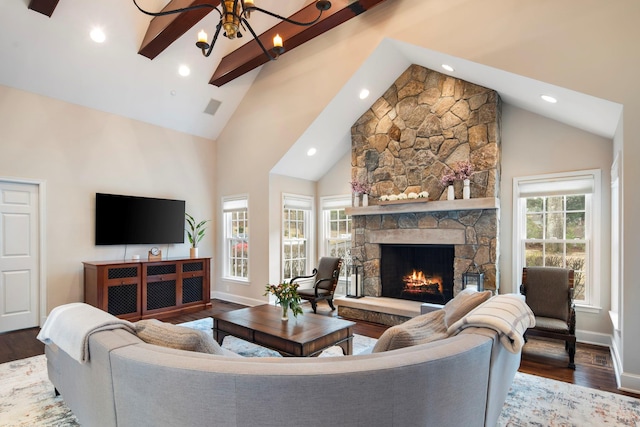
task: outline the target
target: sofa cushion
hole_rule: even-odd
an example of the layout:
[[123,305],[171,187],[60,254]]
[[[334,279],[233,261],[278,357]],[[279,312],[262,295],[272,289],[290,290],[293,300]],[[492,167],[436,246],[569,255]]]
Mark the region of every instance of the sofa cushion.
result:
[[386,330],[378,340],[373,348],[372,353],[388,351],[439,340],[447,337],[447,329],[444,323],[444,310],[440,309],[426,314],[417,316],[399,325],[394,326]]
[[445,304],[443,309],[445,313],[444,318],[445,327],[447,328],[452,325],[476,307],[490,298],[492,294],[491,291],[483,291],[479,292],[471,288],[467,288],[458,293],[455,297]]
[[206,332],[162,322],[156,319],[151,319],[147,320],[141,320],[135,323],[137,337],[147,343],[176,349],[221,355],[227,354],[213,338]]

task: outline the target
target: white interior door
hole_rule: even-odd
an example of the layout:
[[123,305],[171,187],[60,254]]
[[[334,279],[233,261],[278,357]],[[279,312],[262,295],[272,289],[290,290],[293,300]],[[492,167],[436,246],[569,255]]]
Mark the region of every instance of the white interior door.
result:
[[39,326],[39,221],[38,193],[39,187],[35,184],[10,182],[0,180],[0,333],[15,330]]

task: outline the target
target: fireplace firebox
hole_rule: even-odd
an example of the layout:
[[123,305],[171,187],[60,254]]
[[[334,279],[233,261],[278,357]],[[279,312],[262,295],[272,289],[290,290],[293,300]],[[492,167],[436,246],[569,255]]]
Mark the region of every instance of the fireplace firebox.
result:
[[455,251],[453,245],[412,245],[382,244],[381,249],[380,271],[383,297],[387,297],[417,301],[432,303],[443,304],[453,298],[454,272],[454,257]]

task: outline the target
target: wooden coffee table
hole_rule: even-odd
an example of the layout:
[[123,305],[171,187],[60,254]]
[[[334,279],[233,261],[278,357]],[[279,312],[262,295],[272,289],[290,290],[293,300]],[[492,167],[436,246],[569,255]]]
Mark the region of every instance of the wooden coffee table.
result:
[[319,355],[323,350],[335,345],[340,346],[346,355],[352,354],[353,348],[353,330],[354,322],[310,313],[306,313],[297,317],[290,315],[288,322],[281,320],[281,307],[267,304],[213,315],[213,331],[214,337],[221,345],[225,336],[232,335],[242,339],[277,351],[284,356],[306,357]]

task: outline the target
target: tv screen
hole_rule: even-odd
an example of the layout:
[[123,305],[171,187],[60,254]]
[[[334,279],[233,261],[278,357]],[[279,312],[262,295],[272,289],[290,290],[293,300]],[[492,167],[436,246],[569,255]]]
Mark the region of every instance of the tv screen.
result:
[[96,193],[96,210],[95,233],[96,245],[149,244],[184,243],[185,215],[185,201]]

